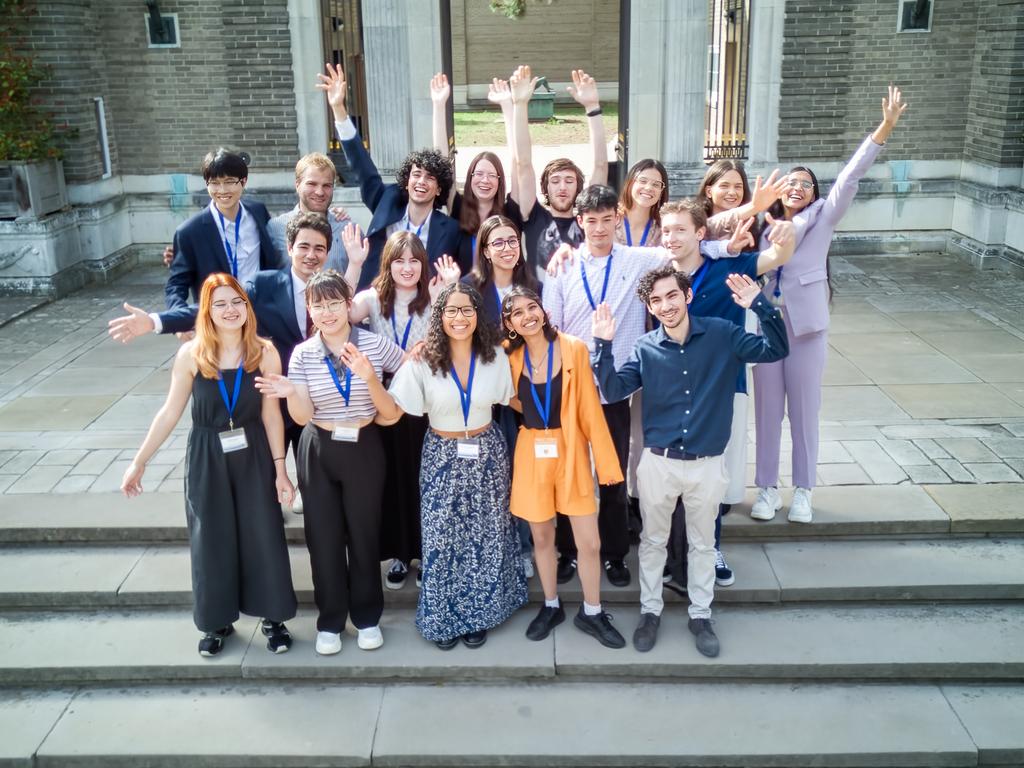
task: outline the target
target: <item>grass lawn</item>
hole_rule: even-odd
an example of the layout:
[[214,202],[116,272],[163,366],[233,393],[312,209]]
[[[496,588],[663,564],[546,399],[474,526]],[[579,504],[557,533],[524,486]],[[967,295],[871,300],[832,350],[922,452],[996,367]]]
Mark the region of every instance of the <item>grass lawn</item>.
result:
[[[555,106],[555,116],[546,123],[530,123],[530,133],[534,145],[551,146],[569,144],[586,144],[589,139],[586,118],[581,107],[576,104]],[[455,111],[454,116],[456,144],[461,147],[505,145],[506,138],[500,110],[496,108],[476,111]],[[610,140],[618,130],[617,103],[602,104],[602,115],[607,136]]]

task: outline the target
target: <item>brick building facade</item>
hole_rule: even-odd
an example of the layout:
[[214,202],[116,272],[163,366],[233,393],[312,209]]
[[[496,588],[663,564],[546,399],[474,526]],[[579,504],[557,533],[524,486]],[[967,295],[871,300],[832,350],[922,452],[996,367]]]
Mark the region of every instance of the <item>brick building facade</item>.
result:
[[[37,255],[0,269],[0,290],[60,293],[117,266],[156,254],[175,228],[207,198],[196,168],[204,152],[223,143],[252,155],[250,191],[280,210],[292,205],[291,170],[301,153],[327,147],[326,106],[312,85],[324,59],[322,0],[160,0],[161,14],[177,14],[180,48],[149,48],[143,2],[132,0],[39,0],[27,45],[54,73],[39,93],[55,113],[78,131],[65,147],[64,165],[72,207],[45,220],[0,222],[0,253],[35,244]],[[747,164],[754,173],[797,162],[812,164],[826,186],[859,140],[877,123],[883,86],[892,80],[904,87],[911,109],[868,179],[838,238],[837,248],[955,251],[983,265],[1024,268],[1024,0],[933,2],[930,32],[897,33],[897,0],[753,0],[748,97],[750,148]],[[703,115],[707,83],[708,0],[621,0],[619,23],[629,22],[629,78],[619,86],[627,158],[659,157],[671,168],[674,196],[687,194],[702,171]],[[445,44],[484,22],[468,0],[362,0],[359,10],[365,55],[368,114],[375,158],[391,169],[409,147],[430,144],[430,107],[425,80],[443,67]],[[94,103],[100,96],[105,106],[111,174],[105,177]],[[604,19],[589,46],[613,34],[606,2],[576,0]],[[467,76],[474,41],[463,35],[462,54],[452,50],[453,74]],[[517,22],[506,22],[504,56],[517,56]],[[532,4],[530,24],[569,8]],[[335,197],[364,219],[356,194],[341,189]],[[442,29],[443,8],[452,14],[451,27]]]

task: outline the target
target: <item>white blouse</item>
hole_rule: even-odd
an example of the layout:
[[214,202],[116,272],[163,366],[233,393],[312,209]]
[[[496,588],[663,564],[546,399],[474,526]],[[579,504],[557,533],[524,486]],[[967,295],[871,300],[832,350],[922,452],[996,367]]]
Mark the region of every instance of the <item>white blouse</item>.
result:
[[477,359],[471,394],[468,422],[464,420],[460,390],[449,370],[444,376],[432,373],[425,361],[408,361],[396,374],[389,391],[401,409],[409,415],[427,415],[431,427],[439,431],[450,432],[479,429],[492,422],[492,405],[497,404],[507,405],[515,393],[507,356],[501,348],[497,348],[494,362],[484,363]]

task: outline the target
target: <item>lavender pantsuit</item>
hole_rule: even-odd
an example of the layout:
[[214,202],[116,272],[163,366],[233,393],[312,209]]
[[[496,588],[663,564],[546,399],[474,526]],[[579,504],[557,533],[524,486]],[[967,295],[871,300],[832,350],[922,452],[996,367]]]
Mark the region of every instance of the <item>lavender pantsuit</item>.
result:
[[[818,450],[818,419],[821,401],[821,383],[826,359],[829,318],[826,261],[835,228],[850,206],[863,176],[882,148],[868,136],[836,178],[827,198],[817,200],[793,218],[797,244],[794,255],[782,270],[770,273],[764,293],[770,298],[779,286],[785,305],[783,311],[790,347],[790,356],[778,362],[757,364],[753,370],[756,431],[756,486],[761,487],[777,486],[783,413],[788,409],[791,426],[793,485],[810,489],[815,485]],[[768,247],[767,232],[762,234],[761,249]]]

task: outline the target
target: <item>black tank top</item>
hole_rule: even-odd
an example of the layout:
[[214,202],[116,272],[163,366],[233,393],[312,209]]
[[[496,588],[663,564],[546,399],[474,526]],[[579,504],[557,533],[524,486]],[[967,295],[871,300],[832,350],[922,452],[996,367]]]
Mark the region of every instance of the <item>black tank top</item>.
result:
[[[524,370],[518,381],[517,394],[523,408],[523,423],[527,428],[541,430],[545,428],[543,420],[531,394],[531,387],[536,391],[539,402],[543,407],[545,397],[546,383],[533,384]],[[560,412],[562,393],[562,372],[560,369],[551,379],[551,401],[548,428],[552,429],[560,428]]]

